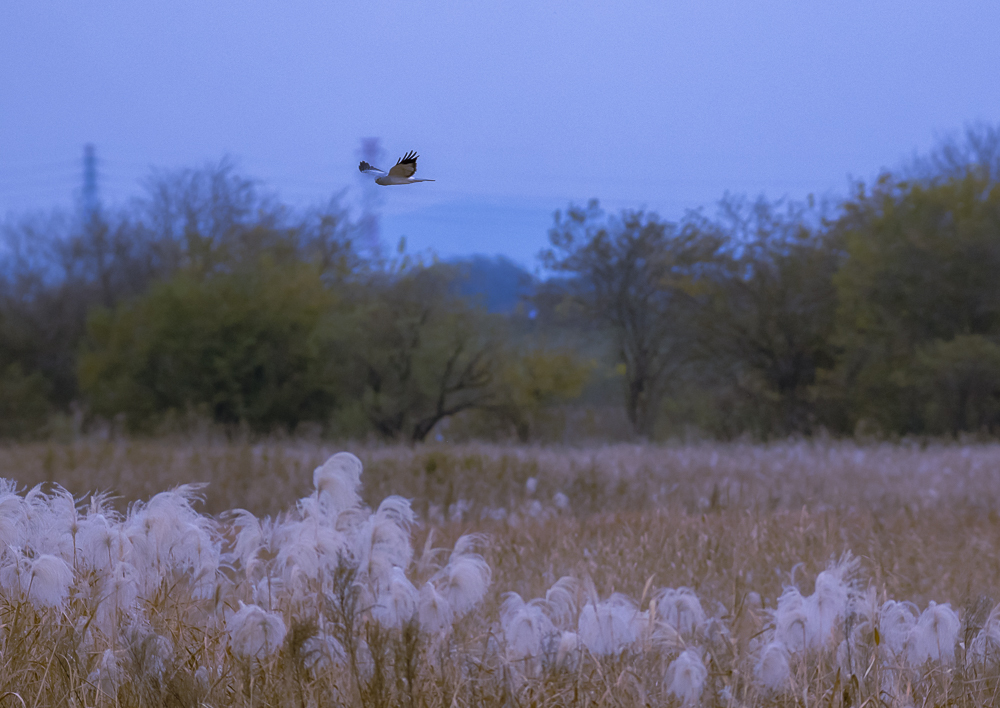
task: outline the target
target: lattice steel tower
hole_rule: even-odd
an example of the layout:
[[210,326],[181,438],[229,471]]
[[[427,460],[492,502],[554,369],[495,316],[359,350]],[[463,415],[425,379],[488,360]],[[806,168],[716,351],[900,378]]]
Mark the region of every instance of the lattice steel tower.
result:
[[[361,187],[361,216],[359,221],[360,241],[359,246],[373,257],[381,256],[380,214],[383,201],[379,186],[375,185],[371,177],[359,173],[363,183]],[[367,137],[361,139],[360,153],[361,159],[380,168],[386,156],[380,145],[380,137]]]
[[83,172],[83,185],[81,193],[81,205],[84,218],[88,222],[97,215],[100,209],[100,204],[98,192],[98,178],[96,152],[93,144],[88,143],[84,147]]

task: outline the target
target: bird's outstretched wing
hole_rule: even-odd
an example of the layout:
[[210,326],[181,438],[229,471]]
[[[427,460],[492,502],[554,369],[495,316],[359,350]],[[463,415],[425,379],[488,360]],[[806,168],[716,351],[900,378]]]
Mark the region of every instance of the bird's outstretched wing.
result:
[[410,178],[416,171],[416,161],[418,156],[414,151],[410,151],[397,161],[396,165],[390,169],[389,174],[390,177]]
[[359,170],[363,173],[372,175],[377,176],[384,176],[386,173],[383,171],[370,165],[370,164],[365,161],[361,161],[359,166]]

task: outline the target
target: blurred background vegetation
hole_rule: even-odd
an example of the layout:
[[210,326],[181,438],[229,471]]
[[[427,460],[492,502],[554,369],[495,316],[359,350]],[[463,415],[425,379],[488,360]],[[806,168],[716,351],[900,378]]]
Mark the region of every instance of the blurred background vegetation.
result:
[[596,201],[557,213],[534,274],[499,256],[445,262],[400,248],[389,256],[360,247],[359,231],[339,197],[308,211],[284,205],[228,162],[147,178],[145,197],[124,207],[10,216],[0,226],[0,437],[61,436],[91,429],[156,435],[209,424],[256,434],[291,433],[355,439],[553,441],[749,437],[762,439],[819,434],[876,436],[994,434],[1000,432],[1000,127],[978,126],[871,184],[857,183],[844,200],[771,201],[726,195],[712,214],[694,210],[675,223],[643,211],[605,212]]

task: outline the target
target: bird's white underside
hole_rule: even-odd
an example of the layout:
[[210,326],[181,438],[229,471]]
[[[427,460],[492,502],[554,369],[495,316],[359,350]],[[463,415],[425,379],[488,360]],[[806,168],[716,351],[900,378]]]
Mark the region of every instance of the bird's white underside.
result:
[[376,183],[384,186],[409,184],[413,183],[429,181],[435,181],[431,179],[411,178],[406,178],[387,175],[388,176],[378,177],[375,181]]

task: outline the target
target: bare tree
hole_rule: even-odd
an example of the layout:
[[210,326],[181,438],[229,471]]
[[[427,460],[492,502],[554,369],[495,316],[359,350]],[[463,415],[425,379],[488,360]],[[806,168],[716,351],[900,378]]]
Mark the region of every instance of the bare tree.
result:
[[557,212],[554,226],[549,233],[551,247],[540,254],[545,267],[575,276],[572,299],[583,307],[587,317],[611,330],[620,363],[624,366],[626,411],[636,433],[645,437],[652,436],[663,395],[671,377],[684,365],[689,351],[686,321],[699,293],[699,282],[708,275],[707,264],[711,263],[722,244],[713,235],[696,229],[681,228],[642,211],[623,211],[619,217],[608,217],[593,199],[586,208],[571,207],[564,215]]
[[449,292],[451,279],[450,269],[440,266],[412,267],[401,273],[381,274],[358,288],[358,301],[348,308],[347,320],[335,323],[344,351],[350,352],[358,398],[365,418],[380,434],[391,439],[424,440],[438,423],[448,417],[469,409],[487,407],[494,399],[492,385],[497,362],[497,343],[491,335],[488,315]]
[[981,122],[967,125],[962,133],[952,133],[942,137],[934,148],[926,155],[916,157],[903,167],[901,172],[904,178],[935,182],[963,177],[970,172],[991,182],[1000,181],[1000,124],[992,124]]

